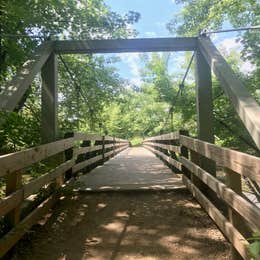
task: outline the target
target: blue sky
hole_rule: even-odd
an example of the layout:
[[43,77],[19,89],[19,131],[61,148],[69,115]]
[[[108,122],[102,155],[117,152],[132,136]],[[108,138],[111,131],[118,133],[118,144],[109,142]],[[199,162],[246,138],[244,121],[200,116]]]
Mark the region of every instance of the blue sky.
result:
[[179,12],[181,8],[181,5],[177,5],[171,0],[105,0],[106,4],[111,7],[112,10],[120,14],[124,14],[130,10],[139,12],[141,14],[141,18],[138,23],[134,25],[134,29],[135,27],[139,33],[138,37],[166,37],[170,36],[170,35],[165,26],[166,23],[169,22],[173,15]]
[[[141,18],[138,23],[134,24],[133,26],[138,32],[138,38],[163,37],[173,37],[166,28],[166,24],[177,14],[182,10],[182,4],[175,4],[175,0],[105,0],[105,2],[111,9],[111,10],[123,15],[129,11],[136,11],[141,14]],[[120,56],[122,61],[116,65],[121,77],[131,80],[132,84],[139,85],[141,82],[139,70],[143,68],[143,64],[140,62],[139,53],[128,53],[126,54],[114,54]],[[211,40],[219,47],[221,51],[225,50],[223,54],[228,54],[233,50],[241,50],[241,44],[236,42],[236,33],[220,34],[212,35]],[[184,73],[184,69],[181,64],[185,59],[184,53],[174,53],[169,63],[169,73]],[[243,69],[245,71],[251,68],[249,63],[245,63]],[[229,23],[225,23],[223,27],[228,28],[231,27]]]
[[[138,32],[137,38],[171,37],[172,36],[166,28],[166,24],[170,21],[174,14],[177,14],[181,9],[181,5],[177,5],[171,0],[105,0],[105,2],[111,9],[111,10],[123,15],[129,11],[136,11],[140,13],[141,17],[138,23],[134,24],[133,26]],[[133,84],[137,85],[141,84],[139,70],[143,67],[140,61],[139,57],[139,53],[128,53],[126,54],[116,54],[121,58],[122,62],[119,62],[116,67],[118,68],[119,72],[122,77],[130,80]]]

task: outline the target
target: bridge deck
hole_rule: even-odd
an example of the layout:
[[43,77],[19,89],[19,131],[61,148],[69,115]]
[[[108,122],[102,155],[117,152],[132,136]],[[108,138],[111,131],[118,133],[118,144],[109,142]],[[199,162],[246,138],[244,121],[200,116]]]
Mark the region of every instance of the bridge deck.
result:
[[101,166],[94,169],[90,173],[79,178],[80,186],[80,191],[125,190],[144,190],[148,189],[165,190],[177,189],[185,187],[182,182],[180,177],[175,174],[159,159],[152,153],[143,147],[133,147],[125,150]]

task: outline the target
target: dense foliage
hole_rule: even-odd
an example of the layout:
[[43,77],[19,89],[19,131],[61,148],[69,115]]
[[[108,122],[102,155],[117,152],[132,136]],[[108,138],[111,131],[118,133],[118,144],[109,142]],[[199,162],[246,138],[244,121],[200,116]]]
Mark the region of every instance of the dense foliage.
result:
[[[133,86],[119,76],[117,71],[113,65],[120,59],[116,57],[105,58],[101,55],[66,55],[58,56],[59,66],[59,124],[61,137],[66,131],[82,131],[113,135],[133,139],[137,142],[146,136],[172,131],[182,128],[189,130],[192,135],[196,136],[196,119],[194,70],[193,66],[181,92],[178,94],[180,85],[184,72],[191,57],[191,53],[186,54],[183,69],[176,73],[169,72],[169,61],[173,57],[168,53],[156,53],[149,55],[141,55],[140,60],[145,65],[142,74],[142,84],[138,86]],[[1,2],[1,34],[22,35],[33,35],[41,38],[23,37],[19,38],[9,37],[1,37],[1,76],[0,81],[2,85],[14,75],[17,69],[40,43],[48,38],[71,39],[116,38],[133,37],[138,33],[130,26],[139,20],[140,14],[131,10],[123,16],[114,12],[100,0],[87,0],[41,1],[33,0],[27,1],[13,0]],[[213,1],[205,0],[193,1],[181,0],[176,2],[183,7],[178,16],[168,23],[168,29],[176,36],[193,36],[198,34],[198,29],[218,29],[229,23],[234,27],[253,25],[259,20],[259,3],[253,0]],[[12,151],[40,143],[39,131],[41,118],[40,110],[41,84],[41,79],[39,75],[25,95],[26,102],[22,103],[18,113],[1,114],[2,121],[0,141],[1,145],[1,152]],[[219,144],[236,148],[255,153],[255,145],[235,113],[228,99],[223,95],[218,81],[213,77],[215,129],[216,140]],[[260,95],[257,85],[259,78],[259,31],[248,31],[239,35],[239,39],[243,45],[242,59],[251,61],[253,70],[247,74],[240,71],[241,60],[237,52],[228,53],[226,57],[238,75],[259,102]]]

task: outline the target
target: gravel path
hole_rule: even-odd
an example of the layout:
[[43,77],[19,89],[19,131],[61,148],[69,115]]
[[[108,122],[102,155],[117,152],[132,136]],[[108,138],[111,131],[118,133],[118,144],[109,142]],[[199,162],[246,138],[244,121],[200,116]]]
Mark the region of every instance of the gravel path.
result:
[[188,192],[181,190],[171,191],[108,192],[85,194],[77,194],[63,198],[58,203],[54,210],[20,241],[8,257],[8,259],[48,260],[57,259],[75,260],[84,259],[106,260],[111,259],[156,259],[160,260],[169,259],[230,259],[230,246],[211,220],[196,202]]

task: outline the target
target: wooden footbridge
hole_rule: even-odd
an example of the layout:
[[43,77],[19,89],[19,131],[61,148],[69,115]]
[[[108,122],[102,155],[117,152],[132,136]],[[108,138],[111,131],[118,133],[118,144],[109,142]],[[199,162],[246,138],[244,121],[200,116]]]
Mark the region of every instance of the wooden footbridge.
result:
[[[133,190],[155,190],[188,189],[209,215],[232,245],[234,258],[250,259],[247,237],[260,230],[260,209],[253,204],[243,195],[241,187],[241,177],[246,177],[258,184],[260,183],[260,158],[214,145],[211,79],[211,69],[219,79],[224,90],[258,148],[260,147],[260,108],[209,39],[204,36],[192,38],[142,39],[120,40],[60,41],[49,41],[40,46],[33,57],[26,62],[20,72],[0,94],[0,108],[4,111],[16,110],[36,74],[42,71],[42,145],[25,150],[0,156],[0,177],[6,177],[6,196],[0,200],[0,215],[7,225],[0,241],[0,257],[4,256],[27,231],[52,208],[62,194],[62,188],[73,184],[75,179],[80,183],[76,189],[86,191]],[[196,139],[189,136],[188,132],[182,131],[148,138],[144,140],[143,147],[131,148],[127,140],[113,137],[81,133],[72,133],[58,140],[57,99],[57,54],[132,52],[138,51],[146,52],[159,51],[196,51],[196,79],[198,135]],[[39,177],[23,184],[23,177],[33,164],[55,158],[56,166]],[[24,210],[30,198],[43,192],[44,196],[35,202],[29,211]],[[221,169],[225,176],[224,181],[217,178],[216,169]]]

